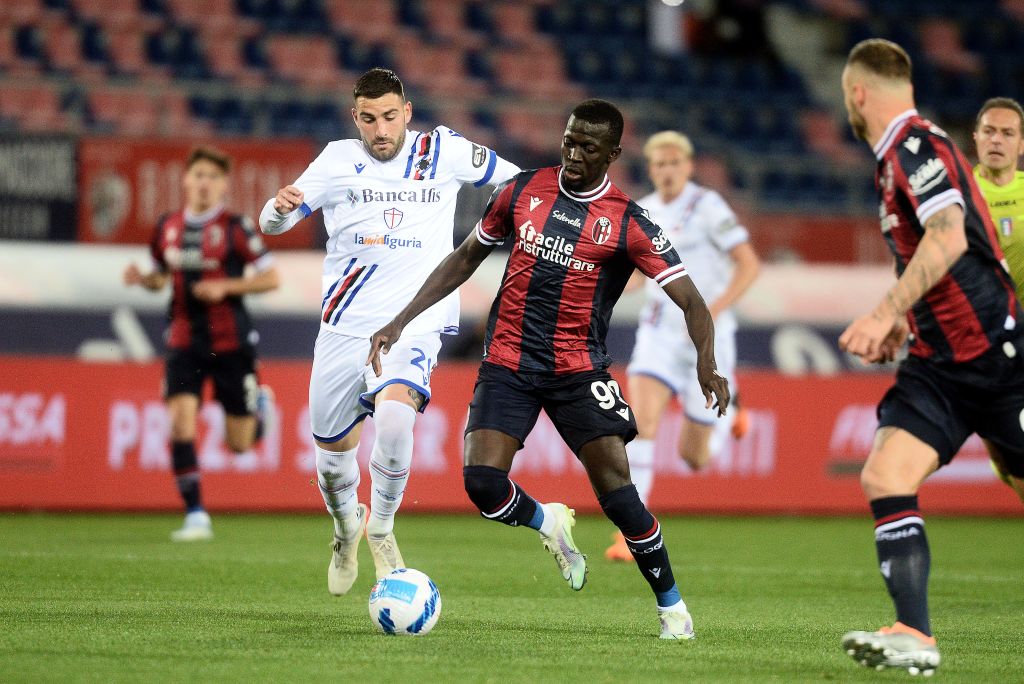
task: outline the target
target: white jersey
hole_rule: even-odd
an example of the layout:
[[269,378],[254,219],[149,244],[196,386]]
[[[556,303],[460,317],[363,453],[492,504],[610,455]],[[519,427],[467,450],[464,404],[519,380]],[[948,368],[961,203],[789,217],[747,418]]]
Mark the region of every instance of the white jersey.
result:
[[[665,232],[697,289],[709,304],[723,293],[731,280],[734,266],[729,254],[732,249],[750,239],[746,229],[738,224],[736,216],[718,193],[689,181],[681,193],[666,204],[656,192],[646,196],[637,202]],[[646,284],[646,302],[640,316],[641,325],[654,325],[677,333],[686,327],[683,313],[655,282],[649,280]],[[721,312],[715,326],[734,330],[735,321],[731,310]]]
[[[473,143],[443,125],[427,133],[407,130],[403,149],[389,162],[374,160],[359,138],[331,142],[294,183],[304,194],[304,204],[284,218],[275,211],[272,199],[261,213],[260,224],[265,233],[282,233],[320,207],[328,235],[322,280],[321,328],[365,339],[389,322],[410,301],[436,266],[453,251],[453,228],[457,194],[464,183],[497,185],[521,170],[485,147]],[[420,314],[404,330],[411,335],[433,332],[458,333],[459,300],[457,291]]]

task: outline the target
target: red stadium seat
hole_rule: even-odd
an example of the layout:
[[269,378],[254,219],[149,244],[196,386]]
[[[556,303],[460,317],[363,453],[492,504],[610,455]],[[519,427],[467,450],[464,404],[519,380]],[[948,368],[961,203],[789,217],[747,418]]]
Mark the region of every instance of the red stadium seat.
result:
[[364,2],[354,2],[350,0],[325,0],[324,4],[327,15],[333,28],[358,38],[373,42],[378,42],[388,39],[398,24],[395,3],[382,1]]
[[346,80],[336,65],[335,44],[326,36],[304,36],[278,35],[267,39],[267,55],[274,74],[286,81],[315,88],[333,89]]
[[124,29],[128,28],[139,29],[152,22],[147,22],[136,0],[71,0],[70,5],[76,17],[83,21],[96,23],[108,29]]
[[54,87],[47,85],[37,85],[24,88],[8,87],[0,88],[0,115],[16,121],[21,129],[28,131],[64,131],[69,129],[68,119],[60,107],[60,95]]

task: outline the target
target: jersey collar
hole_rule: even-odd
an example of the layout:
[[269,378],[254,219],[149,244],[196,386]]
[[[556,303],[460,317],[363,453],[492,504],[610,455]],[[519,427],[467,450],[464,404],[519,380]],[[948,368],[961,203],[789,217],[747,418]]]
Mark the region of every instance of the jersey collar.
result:
[[594,189],[586,192],[577,193],[566,188],[562,182],[562,167],[559,167],[558,174],[558,183],[560,191],[571,199],[582,202],[590,202],[599,199],[610,189],[611,185],[608,175],[606,173],[600,185]]
[[210,221],[220,214],[224,209],[225,204],[220,204],[210,208],[204,212],[197,214],[192,213],[186,208],[183,213],[184,221],[189,224],[194,225],[201,225]]
[[908,119],[919,114],[915,108],[910,108],[895,117],[887,126],[882,136],[873,148],[876,158],[881,161],[893,142],[897,133]]

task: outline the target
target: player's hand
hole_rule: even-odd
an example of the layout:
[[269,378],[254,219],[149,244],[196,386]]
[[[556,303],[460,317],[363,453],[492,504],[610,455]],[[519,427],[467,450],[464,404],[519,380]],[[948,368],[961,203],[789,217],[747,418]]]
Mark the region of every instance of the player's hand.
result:
[[135,263],[131,263],[125,270],[123,274],[123,281],[125,285],[130,286],[143,284],[143,275],[141,271]]
[[194,284],[192,288],[192,294],[198,299],[209,304],[214,304],[223,301],[228,295],[228,285],[226,280],[222,279],[214,279],[212,280],[202,280]]
[[727,379],[718,372],[713,365],[698,364],[697,373],[700,386],[706,400],[705,408],[717,408],[719,418],[726,414],[731,397]]
[[403,326],[399,325],[396,321],[393,320],[372,335],[369,355],[365,365],[371,365],[376,376],[379,377],[382,373],[380,355],[388,353],[395,342],[399,339],[402,332]]
[[881,358],[889,350],[883,351],[883,344],[890,336],[896,323],[896,318],[876,311],[853,321],[840,336],[839,341],[840,348],[859,357],[864,364],[870,364]]
[[864,361],[864,363],[876,363],[881,364],[894,361],[900,350],[907,341],[910,334],[909,325],[905,318],[898,318],[888,334],[879,346],[879,349],[875,357]]
[[279,189],[274,199],[274,207],[277,212],[283,215],[290,213],[302,205],[304,198],[304,193],[292,184]]

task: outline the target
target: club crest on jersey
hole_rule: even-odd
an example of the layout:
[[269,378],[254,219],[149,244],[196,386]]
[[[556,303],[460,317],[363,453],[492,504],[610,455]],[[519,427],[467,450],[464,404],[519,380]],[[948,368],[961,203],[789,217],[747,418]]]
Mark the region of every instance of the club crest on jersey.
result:
[[213,224],[208,228],[207,237],[208,242],[211,247],[216,247],[220,245],[224,238],[224,229],[218,224]]
[[612,223],[609,218],[602,216],[596,220],[592,228],[592,235],[593,241],[597,244],[603,244],[609,239],[612,233]]
[[660,255],[672,249],[672,244],[660,229],[658,233],[652,240],[651,252]]
[[487,148],[473,143],[472,148],[472,164],[474,168],[480,168],[485,164],[489,152]]
[[388,228],[392,230],[397,228],[401,223],[405,213],[394,207],[384,210],[384,219]]

